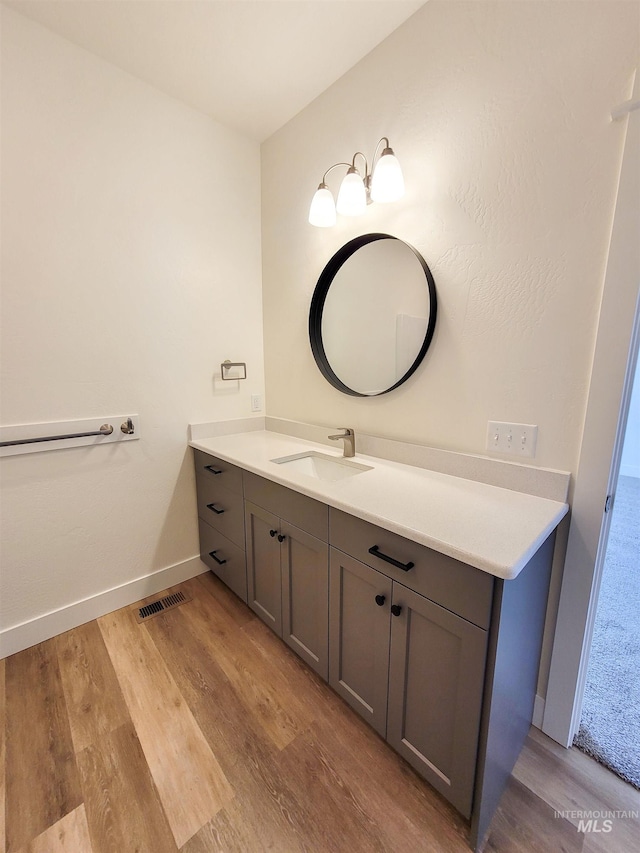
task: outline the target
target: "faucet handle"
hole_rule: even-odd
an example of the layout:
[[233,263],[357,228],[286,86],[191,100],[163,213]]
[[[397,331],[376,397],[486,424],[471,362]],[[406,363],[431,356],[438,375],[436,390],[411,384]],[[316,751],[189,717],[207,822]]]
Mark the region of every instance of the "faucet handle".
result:
[[342,427],[338,427],[338,429],[343,430],[343,433],[334,435],[329,435],[328,438],[332,440],[337,440],[342,438],[349,437],[354,435],[354,431],[350,428]]
[[343,433],[335,435],[330,435],[327,437],[331,440],[337,440],[344,439],[344,456],[349,457],[353,457],[355,454],[355,433],[353,429],[345,427],[339,427],[339,429],[343,430]]

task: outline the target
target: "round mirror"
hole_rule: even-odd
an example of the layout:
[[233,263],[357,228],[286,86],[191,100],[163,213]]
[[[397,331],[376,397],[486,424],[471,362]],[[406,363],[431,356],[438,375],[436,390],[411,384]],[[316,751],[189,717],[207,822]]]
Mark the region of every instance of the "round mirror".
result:
[[436,318],[436,296],[434,280],[425,261],[412,246],[387,234],[374,233],[361,236],[345,244],[329,261],[318,280],[311,303],[309,325],[311,348],[318,367],[327,380],[340,391],[355,396],[377,396],[391,391],[409,378],[423,359],[433,336]]

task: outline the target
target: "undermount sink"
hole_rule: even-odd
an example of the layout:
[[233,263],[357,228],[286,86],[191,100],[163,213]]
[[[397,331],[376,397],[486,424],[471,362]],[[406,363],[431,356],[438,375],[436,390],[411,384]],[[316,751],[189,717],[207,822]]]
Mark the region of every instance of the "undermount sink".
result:
[[300,453],[270,460],[277,464],[286,466],[290,470],[310,476],[317,479],[333,481],[348,478],[372,469],[372,467],[343,458],[336,457],[314,451]]

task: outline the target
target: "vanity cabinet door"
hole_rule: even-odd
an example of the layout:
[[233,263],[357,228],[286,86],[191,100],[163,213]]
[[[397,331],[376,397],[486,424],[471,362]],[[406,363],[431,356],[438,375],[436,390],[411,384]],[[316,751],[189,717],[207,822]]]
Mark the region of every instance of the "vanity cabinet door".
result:
[[384,575],[332,547],[330,567],[330,651],[329,684],[384,738],[386,734],[390,627],[389,623],[392,588],[392,581]]
[[467,818],[471,813],[486,655],[487,632],[410,590],[394,582],[391,624],[391,639],[387,741]]
[[282,576],[282,593],[283,639],[300,657],[324,679],[328,679],[328,544],[285,521],[280,522],[280,534],[283,538],[280,545]]
[[245,516],[247,559],[248,604],[260,618],[280,636],[282,636],[281,573],[280,560],[280,544],[277,537],[279,533],[280,519],[275,515],[260,507],[245,501]]

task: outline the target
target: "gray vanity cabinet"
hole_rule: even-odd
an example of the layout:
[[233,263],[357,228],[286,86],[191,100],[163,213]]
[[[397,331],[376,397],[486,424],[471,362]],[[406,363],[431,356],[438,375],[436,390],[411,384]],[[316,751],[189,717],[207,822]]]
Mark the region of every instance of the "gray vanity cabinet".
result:
[[262,508],[247,501],[245,505],[245,516],[247,551],[248,605],[277,634],[282,638],[282,613],[280,544],[276,538],[280,533],[280,521],[279,517]]
[[203,562],[240,598],[246,603],[247,593],[245,551],[223,536],[214,528],[200,518],[199,523],[200,545],[200,555]]
[[466,817],[470,817],[475,773],[488,632],[351,557],[332,547],[330,582],[330,685],[383,737]]
[[328,676],[328,508],[318,502],[245,472],[245,519],[247,551],[248,604],[287,644],[325,680]]
[[239,468],[195,449],[196,486],[201,560],[246,603],[247,597],[242,472]]
[[386,739],[402,756],[467,818],[471,815],[485,668],[487,632],[394,581],[391,610],[391,645],[389,665],[389,695]]
[[384,575],[336,549],[331,547],[330,566],[330,641],[329,682],[333,689],[373,727],[382,737],[386,737],[390,638],[390,607],[392,592],[392,581]]
[[320,675],[426,779],[470,821],[470,847],[479,850],[530,727],[534,705],[555,535],[551,534],[514,579],[507,581],[197,450],[195,454],[201,559]]
[[282,586],[283,640],[326,681],[328,677],[328,544],[289,523],[281,521],[281,531],[285,538],[281,546]]

